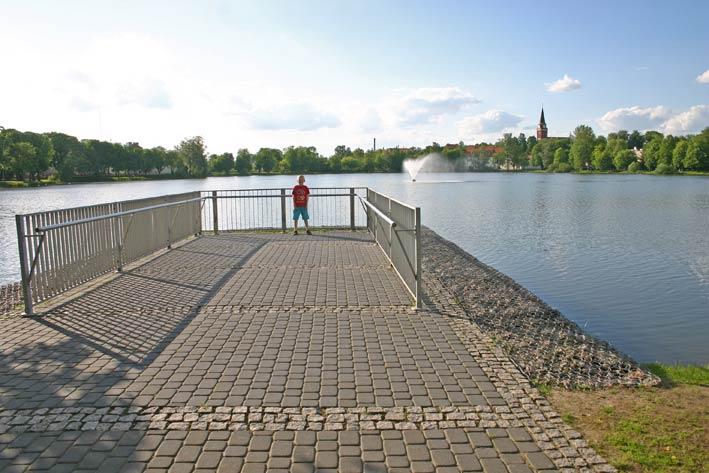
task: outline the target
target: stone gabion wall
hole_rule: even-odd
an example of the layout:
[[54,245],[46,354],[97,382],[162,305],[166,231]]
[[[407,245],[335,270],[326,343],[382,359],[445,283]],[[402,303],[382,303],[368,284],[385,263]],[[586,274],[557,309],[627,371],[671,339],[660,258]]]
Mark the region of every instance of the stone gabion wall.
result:
[[586,333],[579,327],[512,279],[481,262],[457,246],[426,228],[423,233],[423,264],[425,272],[439,280],[452,294],[467,316],[496,341],[517,366],[534,382],[558,385],[568,388],[597,388],[615,385],[655,385],[661,382],[658,378],[640,367],[634,360],[618,351],[609,344]]
[[21,283],[17,282],[1,286],[0,287],[0,316],[9,314],[14,309],[16,305],[20,304],[22,300]]

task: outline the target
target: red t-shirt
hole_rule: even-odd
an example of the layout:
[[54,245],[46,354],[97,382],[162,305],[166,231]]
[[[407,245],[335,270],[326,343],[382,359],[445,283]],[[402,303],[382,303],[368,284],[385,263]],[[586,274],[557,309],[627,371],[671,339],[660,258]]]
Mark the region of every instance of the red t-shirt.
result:
[[306,207],[307,205],[309,193],[309,188],[304,185],[297,185],[293,187],[292,193],[295,207]]

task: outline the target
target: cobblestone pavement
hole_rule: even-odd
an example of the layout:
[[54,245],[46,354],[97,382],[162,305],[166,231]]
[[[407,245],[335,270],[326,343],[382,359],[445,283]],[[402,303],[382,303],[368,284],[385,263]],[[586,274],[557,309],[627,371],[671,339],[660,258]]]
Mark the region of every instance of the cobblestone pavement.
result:
[[461,311],[436,279],[426,279],[426,308],[415,311],[408,293],[382,253],[364,232],[331,233],[311,237],[271,234],[237,234],[200,237],[49,307],[43,316],[34,318],[5,317],[0,335],[0,471],[243,471],[444,472],[613,471],[553,410],[510,362]]

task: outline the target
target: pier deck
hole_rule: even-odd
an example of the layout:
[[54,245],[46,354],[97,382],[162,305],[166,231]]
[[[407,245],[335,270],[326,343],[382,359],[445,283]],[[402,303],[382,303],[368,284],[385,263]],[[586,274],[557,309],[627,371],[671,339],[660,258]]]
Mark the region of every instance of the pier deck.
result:
[[[414,311],[412,298],[376,243],[364,232],[324,232],[313,236],[266,233],[237,233],[199,237],[103,281],[83,288],[33,318],[3,317],[0,338],[0,471],[47,469],[54,471],[322,471],[421,472],[486,471],[503,472],[556,471],[559,466],[593,468],[580,454],[559,453],[566,447],[585,448],[583,440],[567,428],[502,354],[468,321],[436,282],[427,279],[425,308]],[[608,465],[598,458],[597,471],[607,471]]]

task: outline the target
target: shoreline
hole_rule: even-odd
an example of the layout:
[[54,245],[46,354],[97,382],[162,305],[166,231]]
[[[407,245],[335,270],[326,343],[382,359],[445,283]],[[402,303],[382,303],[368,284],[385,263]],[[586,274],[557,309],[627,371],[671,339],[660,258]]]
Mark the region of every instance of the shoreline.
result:
[[[211,174],[202,178],[181,176],[136,176],[132,177],[120,176],[93,180],[59,181],[42,180],[38,181],[20,181],[14,180],[0,181],[0,189],[14,189],[35,188],[82,184],[110,183],[129,182],[203,179],[217,177],[241,177],[264,176],[289,176],[294,174],[252,173],[254,174]],[[601,175],[608,176],[615,175],[622,176],[635,175],[709,177],[709,172],[695,171],[681,172],[665,174],[648,171],[629,172],[625,171],[586,171],[552,172],[536,169],[527,170],[497,170],[452,172],[458,174],[489,174],[493,173],[508,174],[546,174],[553,175],[558,174],[581,175]],[[368,172],[357,171],[348,173],[341,172],[337,173],[306,172],[310,175],[331,174],[341,175],[346,174],[387,174],[391,172],[376,171]]]
[[532,382],[539,385],[553,385],[571,389],[598,389],[617,385],[628,386],[656,386],[661,381],[629,356],[619,351],[610,344],[587,333],[568,318],[508,276],[485,264],[458,246],[425,227],[422,233],[424,270],[432,274],[452,295],[456,304],[462,308],[468,318],[477,324],[505,353]]

